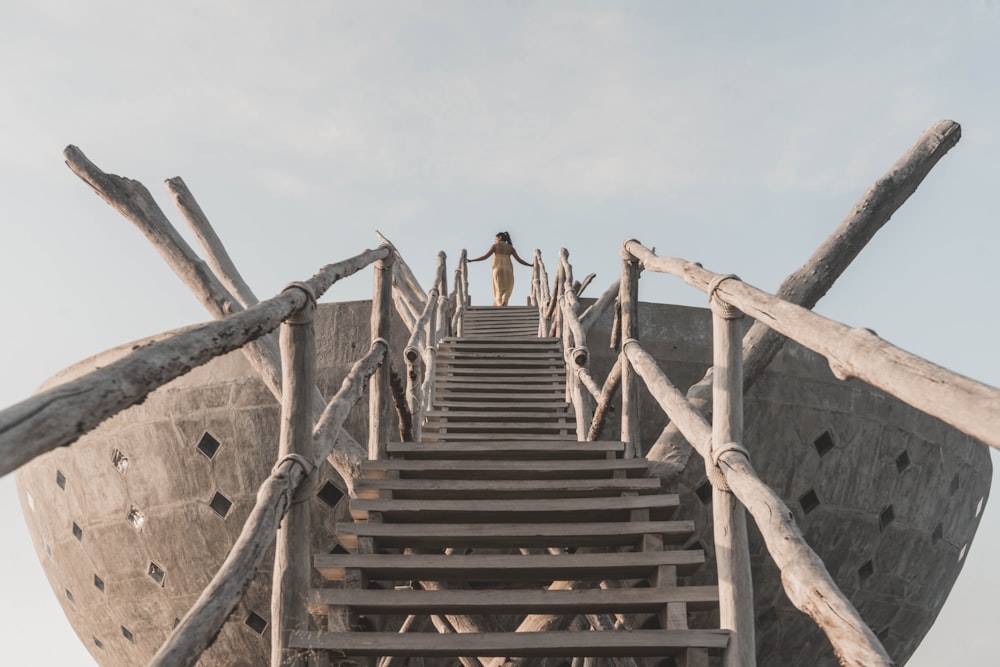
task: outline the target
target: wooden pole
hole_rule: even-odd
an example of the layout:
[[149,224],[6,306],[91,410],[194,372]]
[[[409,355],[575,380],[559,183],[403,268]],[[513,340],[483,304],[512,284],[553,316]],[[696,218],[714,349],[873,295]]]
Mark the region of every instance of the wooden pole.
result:
[[[933,167],[960,140],[961,127],[952,121],[940,121],[924,132],[884,175],[872,184],[833,233],[827,238],[804,264],[784,280],[775,295],[783,299],[811,309],[830,288],[878,231],[916,190]],[[785,337],[757,321],[744,337],[744,391],[748,390],[761,375],[784,343]],[[674,425],[668,424],[647,455],[654,464],[654,472],[669,479],[684,469],[691,450]],[[691,387],[687,394],[706,415],[710,412],[710,400],[695,397],[710,394],[710,377],[706,375],[704,379]]]
[[588,432],[587,440],[592,441],[599,440],[604,428],[608,413],[612,408],[612,401],[621,384],[622,370],[622,356],[619,354],[603,385],[595,408],[591,426]]
[[[805,541],[794,520],[792,512],[777,495],[761,481],[745,456],[734,447],[714,457],[726,483],[754,518],[770,554],[780,571],[784,590],[793,604],[812,618],[826,634],[842,664],[857,667],[890,667],[892,662],[871,629],[836,585],[822,561]],[[700,412],[691,407],[683,395],[657,366],[656,360],[635,341],[625,340],[623,350],[654,398],[672,421],[676,422],[682,434],[706,460],[706,465],[712,465],[712,429]]]
[[[288,646],[289,633],[308,629],[307,601],[311,585],[310,504],[314,485],[307,482],[298,488],[278,531],[273,574],[271,610],[271,667],[305,667],[305,654]],[[278,460],[292,459],[306,462],[314,482],[316,473],[313,464],[312,432],[313,424],[311,395],[316,385],[316,352],[314,328],[315,300],[310,291],[307,305],[281,325],[280,340],[283,373],[282,382],[283,389]],[[309,290],[301,282],[292,288]]]
[[[196,664],[202,654],[214,640],[222,626],[236,608],[254,577],[265,554],[274,542],[281,520],[291,503],[293,494],[309,472],[302,460],[285,458],[259,487],[255,503],[234,545],[220,568],[194,604],[155,655],[150,665],[157,667],[190,667]],[[367,354],[354,364],[314,427],[312,435],[314,443],[324,441],[340,430],[352,406],[357,403],[369,378],[387,357],[387,346],[382,342],[375,342]],[[285,294],[297,293],[304,301],[305,295],[296,289]],[[317,451],[314,462],[322,461],[322,457]]]
[[589,330],[595,321],[599,319],[608,308],[614,305],[619,296],[620,290],[620,278],[609,285],[609,286],[594,303],[589,306],[580,316],[580,323],[584,330]]
[[419,282],[394,245],[380,232],[376,230],[376,235],[383,244],[391,247],[394,258],[392,265],[392,283],[404,296],[414,314],[422,312],[425,305],[426,293],[421,287]]
[[[855,377],[883,390],[916,408],[941,420],[995,448],[1000,449],[1000,390],[948,370],[885,342],[870,330],[851,328],[776,297],[738,280],[723,280],[716,288],[722,298],[758,321],[827,358],[834,373],[840,379]],[[636,242],[629,242],[629,248],[640,258],[647,269],[677,275],[691,285],[706,292],[712,282],[722,277],[695,264],[678,259],[658,257]]]
[[[712,467],[710,478],[713,482],[713,527],[718,576],[720,611],[720,628],[733,631],[729,643],[723,654],[723,667],[754,667],[756,663],[755,629],[753,589],[745,510],[724,482],[724,477]],[[707,465],[735,445],[742,448],[743,420],[741,323],[742,313],[713,297],[711,303],[713,315],[713,389],[712,456]]]
[[[386,448],[389,434],[390,367],[387,360],[370,379],[369,412],[368,455],[370,460],[378,460],[387,458]],[[389,340],[393,255],[379,260],[374,265],[374,289],[371,318],[371,334],[373,340]]]
[[628,358],[624,353],[625,342],[638,339],[638,261],[627,251],[628,245],[635,241],[627,241],[622,252],[622,260],[623,270],[619,300],[621,304],[621,326],[622,352],[620,356],[621,364],[621,391],[622,397],[621,438],[625,445],[625,457],[634,457],[638,455],[639,433],[638,387],[635,378],[635,372]]

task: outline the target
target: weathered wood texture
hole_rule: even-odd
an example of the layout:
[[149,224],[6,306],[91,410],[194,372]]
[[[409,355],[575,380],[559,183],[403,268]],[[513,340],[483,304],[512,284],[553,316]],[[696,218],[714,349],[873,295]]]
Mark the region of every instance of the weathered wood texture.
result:
[[[376,459],[385,458],[385,449],[389,436],[389,427],[390,371],[389,364],[385,363],[379,367],[369,381],[369,406],[368,459]],[[374,288],[371,316],[371,339],[389,341],[392,282],[392,256],[375,261]]]
[[[893,663],[874,634],[833,581],[823,562],[806,543],[789,509],[779,497],[761,481],[744,456],[731,451],[718,457],[719,469],[733,493],[753,516],[771,556],[781,572],[785,591],[792,603],[814,619],[830,640],[842,664],[858,667],[889,667]],[[690,406],[682,393],[672,385],[655,361],[637,342],[625,341],[623,350],[655,399],[688,440],[710,465],[712,460],[712,440],[711,427],[700,413]]]
[[633,367],[624,352],[625,342],[638,339],[639,332],[638,317],[638,261],[627,251],[628,241],[622,249],[622,265],[623,269],[619,299],[621,307],[621,329],[622,351],[619,356],[621,367],[621,391],[622,397],[621,438],[626,444],[627,455],[635,456],[638,450],[640,429],[639,418],[639,401],[638,388]]
[[257,298],[240,273],[201,207],[182,178],[176,177],[165,180],[164,186],[198,240],[212,269],[233,296],[245,307],[249,307],[257,303]]
[[[811,309],[830,288],[877,232],[915,191],[933,167],[960,140],[961,128],[956,122],[945,120],[937,123],[925,131],[882,177],[875,181],[856,203],[844,220],[803,265],[784,280],[775,294],[786,301]],[[785,339],[781,334],[757,321],[744,336],[744,390],[750,389],[780,349]],[[659,462],[656,472],[667,479],[677,475],[686,465],[691,449],[674,425],[668,424],[648,454],[650,459]],[[708,397],[711,378],[707,376],[690,388],[688,394],[702,412],[709,415],[710,401]]]
[[[277,466],[259,488],[256,501],[233,547],[220,568],[194,604],[158,651],[150,664],[159,667],[193,666],[213,640],[226,620],[236,608],[257,571],[265,554],[274,542],[279,525],[292,501],[293,495],[307,475],[307,471],[298,461],[287,459]],[[387,354],[387,347],[382,343],[374,343],[369,353],[355,363],[313,430],[313,443],[324,441],[323,433],[335,433],[340,429],[351,408],[361,397],[368,378]]]
[[376,231],[376,235],[383,244],[391,248],[393,253],[392,270],[392,281],[393,287],[400,291],[412,307],[414,313],[419,313],[424,309],[426,296],[417,279],[410,268],[392,242],[380,232]]
[[[827,358],[834,373],[839,379],[858,378],[943,421],[995,448],[1000,449],[1000,390],[946,369],[888,343],[869,330],[850,327],[818,315],[803,307],[790,303],[736,279],[727,279],[716,288],[721,297],[761,323]],[[628,247],[640,257],[647,269],[671,273],[703,291],[720,276],[693,263],[673,258],[658,257],[634,241]]]
[[311,585],[310,510],[309,500],[314,492],[316,475],[312,448],[312,393],[316,385],[316,348],[314,324],[315,300],[311,296],[306,306],[281,325],[280,344],[282,364],[282,396],[278,461],[293,460],[303,466],[307,476],[296,493],[277,532],[272,582],[271,611],[271,667],[305,667],[305,654],[288,646],[289,632],[308,629],[307,602]]
[[[724,667],[755,667],[756,657],[754,598],[745,509],[728,489],[713,483],[713,523],[720,601],[720,628],[733,630],[730,642],[723,654]],[[740,313],[731,308],[723,307],[713,297],[713,389],[712,454],[713,458],[732,444],[741,445],[743,436],[742,359]]]

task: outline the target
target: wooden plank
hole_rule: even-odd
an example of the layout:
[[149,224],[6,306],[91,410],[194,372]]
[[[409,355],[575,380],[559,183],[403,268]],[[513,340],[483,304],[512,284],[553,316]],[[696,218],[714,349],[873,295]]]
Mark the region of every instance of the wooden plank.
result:
[[389,443],[387,453],[391,456],[400,456],[412,460],[418,459],[487,458],[517,458],[528,459],[551,458],[606,458],[607,453],[619,453],[623,451],[623,443],[614,441],[558,442],[533,441],[487,443],[474,441],[447,443]]
[[601,657],[620,656],[674,656],[693,646],[715,652],[721,651],[728,644],[729,633],[721,630],[635,630],[628,632],[585,632],[563,631],[534,633],[526,632],[502,633],[461,633],[444,636],[434,633],[409,633],[381,632],[335,633],[319,631],[303,631],[292,633],[289,645],[303,649],[334,650],[347,655],[418,655],[430,657],[454,657],[467,655],[508,657],[513,656],[540,657],[587,656]]
[[483,590],[378,590],[313,589],[310,594],[309,604],[347,607],[359,613],[406,614],[516,614],[538,613],[565,614],[608,613],[643,613],[656,612],[671,603],[686,603],[691,610],[706,611],[718,607],[718,588],[714,586],[682,586],[665,588],[572,589],[568,590],[520,589]]
[[414,460],[389,459],[391,460],[366,461],[362,463],[362,475],[367,478],[385,477],[388,472],[399,473],[401,477],[435,476],[444,479],[486,479],[577,478],[612,475],[616,472],[623,472],[628,476],[641,476],[648,470],[648,461],[644,459],[628,459],[561,461],[506,461],[472,460],[466,461]]
[[435,442],[476,439],[484,441],[497,441],[504,440],[508,441],[529,440],[571,441],[576,441],[576,434],[569,432],[568,427],[566,433],[554,434],[533,433],[529,432],[523,433],[501,433],[497,432],[481,434],[460,432],[452,433],[429,433],[424,435],[424,442]]
[[521,419],[504,421],[467,421],[459,419],[450,419],[446,421],[430,420],[424,429],[450,429],[461,428],[467,431],[471,429],[484,432],[489,431],[494,433],[498,430],[511,431],[524,431],[541,432],[549,430],[564,430],[571,421],[571,416],[567,415],[560,419],[551,418],[540,421],[530,421]]
[[694,532],[693,521],[639,521],[626,523],[615,522],[576,524],[559,523],[427,524],[416,525],[384,523],[337,524],[337,536],[342,545],[349,550],[356,550],[358,538],[373,538],[378,548],[395,547],[429,548],[526,547],[635,546],[645,535],[661,535],[665,544],[680,544]]
[[380,512],[384,522],[398,523],[457,521],[466,522],[478,521],[531,522],[543,521],[576,522],[595,522],[628,521],[632,510],[647,510],[651,520],[664,520],[671,517],[678,505],[678,496],[674,494],[664,494],[611,498],[583,498],[499,500],[495,499],[387,500],[351,499],[350,512],[355,521],[367,521],[369,512]]
[[[438,408],[453,408],[457,410],[465,408],[472,408],[481,407],[487,402],[486,399],[476,401],[470,400],[451,400],[443,399],[435,401],[434,405]],[[557,409],[568,409],[568,404],[565,400],[553,401],[551,400],[547,401],[542,398],[535,399],[525,399],[511,404],[512,407],[518,407],[523,403],[542,409],[556,408]],[[516,396],[512,394],[497,395],[501,397]],[[482,394],[477,394],[476,397],[482,397]],[[447,412],[444,410],[438,410],[441,412]]]
[[690,576],[704,563],[704,552],[700,550],[668,550],[655,552],[582,553],[557,555],[485,554],[443,556],[439,554],[318,554],[314,556],[314,566],[327,580],[338,581],[345,579],[347,569],[363,569],[368,580],[391,580],[505,582],[546,582],[556,580],[595,580],[649,579],[656,576],[659,567],[676,567],[679,575]]
[[473,367],[444,365],[436,370],[436,376],[441,377],[467,375],[475,375],[485,377],[492,377],[510,375],[521,375],[529,377],[536,376],[558,376],[563,374],[563,370],[550,364],[546,364],[541,367],[510,367],[502,366],[495,368],[484,369]]
[[506,421],[526,420],[533,421],[564,421],[568,419],[573,419],[572,413],[567,410],[547,410],[543,411],[522,409],[518,410],[507,409],[503,410],[467,410],[433,411],[426,414],[427,419],[448,422],[454,421],[459,422],[467,422],[471,420]]

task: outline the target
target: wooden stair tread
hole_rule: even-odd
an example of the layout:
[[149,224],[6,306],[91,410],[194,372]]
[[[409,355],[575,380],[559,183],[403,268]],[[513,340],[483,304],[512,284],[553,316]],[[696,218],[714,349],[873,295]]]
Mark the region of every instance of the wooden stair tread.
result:
[[515,458],[530,459],[598,458],[603,460],[610,453],[622,453],[625,445],[619,441],[585,441],[559,442],[526,440],[515,442],[484,443],[477,441],[460,441],[449,443],[389,443],[387,449],[389,456],[402,456],[409,460],[422,459],[481,458],[486,459]]
[[631,475],[640,475],[646,473],[649,464],[647,459],[631,459],[548,461],[492,460],[413,460],[397,459],[364,461],[361,465],[362,474],[368,478],[383,476],[391,471],[410,476],[440,476],[444,478],[488,478],[497,479],[501,476],[520,479],[581,477],[594,475],[606,476],[618,471]]
[[508,500],[486,499],[433,499],[417,500],[389,499],[351,499],[350,512],[354,520],[367,520],[369,512],[380,512],[383,521],[397,523],[405,522],[478,521],[495,521],[501,516],[503,521],[592,522],[627,521],[632,510],[649,510],[651,520],[662,520],[671,517],[680,502],[676,493],[659,495],[625,496],[614,498],[577,498]]
[[559,547],[633,545],[645,535],[661,535],[666,544],[676,545],[683,542],[694,532],[692,521],[634,521],[626,522],[564,523],[425,523],[421,524],[369,523],[338,524],[338,538],[343,546],[351,550],[356,549],[356,539],[360,537],[373,537],[379,547],[409,547],[420,548],[496,546],[501,547]]
[[539,589],[510,589],[490,590],[487,595],[481,590],[428,590],[326,589],[313,589],[310,594],[310,604],[346,607],[361,613],[414,614],[471,614],[514,613],[565,614],[657,612],[670,603],[686,603],[691,610],[706,611],[718,607],[718,588],[714,586],[682,586],[676,587],[553,590]]
[[314,566],[326,579],[334,581],[343,580],[348,569],[362,569],[369,580],[410,580],[433,581],[466,580],[498,582],[520,581],[531,582],[546,582],[554,580],[597,579],[601,580],[648,579],[662,566],[676,566],[679,575],[687,576],[693,573],[704,563],[705,556],[702,550],[665,550],[667,551],[563,554],[475,554],[469,555],[411,554],[319,554],[314,557]]
[[574,632],[568,631],[489,633],[464,633],[443,635],[436,633],[355,632],[294,631],[290,635],[291,648],[336,650],[348,655],[421,655],[429,657],[490,656],[509,657],[515,656],[536,657],[591,656],[597,657],[630,656],[670,656],[692,647],[718,652],[728,646],[729,632],[724,630],[634,630],[630,632]]
[[355,491],[359,497],[373,498],[382,493],[389,493],[398,498],[535,498],[594,496],[592,497],[612,497],[625,492],[636,493],[659,493],[662,489],[660,479],[645,477],[611,478],[552,480],[453,480],[431,479],[358,479],[355,483]]

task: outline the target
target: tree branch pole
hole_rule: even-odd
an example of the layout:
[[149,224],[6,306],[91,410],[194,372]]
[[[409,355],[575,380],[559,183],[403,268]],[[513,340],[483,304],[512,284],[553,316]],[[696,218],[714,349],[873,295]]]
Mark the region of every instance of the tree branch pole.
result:
[[421,287],[419,282],[394,245],[382,233],[375,231],[382,244],[388,245],[392,250],[394,257],[392,265],[393,286],[403,293],[412,308],[414,315],[421,312],[425,306],[426,293]]
[[[238,605],[256,574],[265,554],[274,542],[279,525],[292,501],[293,495],[307,475],[306,469],[298,460],[286,459],[276,465],[270,476],[259,487],[255,503],[237,539],[222,565],[190,609],[157,652],[150,665],[154,667],[190,667],[196,664],[202,654],[212,643],[223,625]],[[352,407],[361,398],[368,379],[387,356],[387,346],[382,342],[375,342],[368,353],[355,363],[312,430],[313,443],[326,441],[341,428]],[[322,461],[323,455],[316,452],[314,462]],[[305,296],[296,289],[285,294],[299,293],[305,301]]]
[[622,370],[621,356],[618,355],[603,385],[595,408],[594,415],[587,438],[590,442],[599,440],[605,426],[608,414],[613,408],[612,401],[621,384]]
[[258,300],[232,260],[210,222],[188,187],[180,176],[164,180],[165,188],[198,240],[214,273],[242,306],[246,308],[256,304]]
[[620,278],[616,278],[596,301],[583,311],[579,318],[582,327],[587,330],[616,302],[619,296],[620,288]]
[[299,284],[289,288],[307,291],[308,303],[280,326],[280,343],[282,366],[282,401],[278,461],[291,460],[303,466],[305,475],[313,480],[313,484],[302,484],[296,488],[286,514],[277,531],[271,594],[271,667],[306,667],[304,652],[289,647],[288,639],[291,632],[308,629],[307,601],[311,585],[312,557],[310,547],[310,500],[314,491],[316,475],[312,443],[312,394],[316,385],[316,350],[314,320],[316,300],[306,286]]
[[625,340],[623,350],[655,399],[692,445],[706,459],[706,469],[716,460],[721,477],[755,519],[768,550],[781,573],[781,580],[790,601],[814,620],[828,637],[841,664],[856,667],[890,667],[893,663],[874,634],[833,581],[823,562],[807,544],[797,526],[791,512],[781,499],[760,480],[743,452],[732,447],[714,456],[712,450],[712,428],[698,411],[691,407],[682,393],[673,386],[658,366],[656,360],[635,341]]
[[[833,233],[824,241],[804,264],[784,280],[775,295],[784,300],[811,309],[830,288],[872,238],[916,190],[930,171],[960,139],[961,129],[958,123],[944,119],[927,129],[884,175],[872,184]],[[783,344],[785,337],[757,321],[745,335],[743,344],[745,392],[757,381]],[[673,424],[668,424],[647,455],[654,464],[653,470],[659,475],[668,478],[675,476],[685,468],[691,449]],[[687,391],[696,406],[706,414],[710,414],[709,395],[711,379],[709,374]]]
[[406,402],[412,418],[412,430],[414,440],[419,442],[421,438],[421,428],[423,417],[424,393],[424,376],[432,373],[433,369],[429,367],[425,368],[421,366],[422,354],[428,347],[426,340],[432,317],[436,312],[438,297],[438,289],[436,284],[429,292],[426,306],[415,326],[404,352],[404,357],[406,365]]
[[[720,628],[732,630],[729,643],[723,653],[723,667],[756,667],[754,596],[745,509],[717,475],[714,465],[709,472],[712,480],[713,522],[720,604]],[[743,452],[743,418],[741,321],[742,313],[721,301],[713,290],[710,300],[713,317],[713,366],[715,370],[713,382],[712,461],[734,447]]]
[[621,392],[622,396],[621,439],[625,444],[625,456],[629,458],[639,456],[639,434],[640,430],[638,385],[635,380],[635,372],[628,358],[624,353],[625,342],[638,339],[639,334],[638,317],[638,261],[627,251],[628,241],[622,249],[622,263],[623,269],[619,301],[621,305],[621,330],[622,350],[619,356],[621,367]]
[[[88,160],[78,148],[70,145],[64,152],[67,165],[103,199],[138,227],[211,314],[217,318],[243,310],[220,282],[177,233],[144,186],[139,182],[105,173]],[[366,458],[365,449],[341,428],[337,433],[326,435],[332,440],[316,443],[317,452],[326,451],[331,453],[330,462],[342,477],[349,490],[353,489],[353,480],[359,476],[360,462]],[[319,298],[335,281],[354,273],[378,258],[388,257],[392,250],[388,245],[375,250],[369,250],[354,258],[324,267],[306,282]],[[278,355],[276,347],[266,339],[243,346],[243,351],[266,385],[280,402],[281,395]],[[326,403],[317,389],[314,393],[314,411],[321,411]]]
[[[387,446],[389,435],[389,426],[390,372],[389,363],[384,363],[369,380],[369,406],[368,459],[373,460],[383,460],[387,458]],[[392,301],[392,267],[394,256],[390,254],[387,258],[377,260],[374,266],[374,289],[371,313],[371,339],[389,341],[390,329],[390,308]]]

